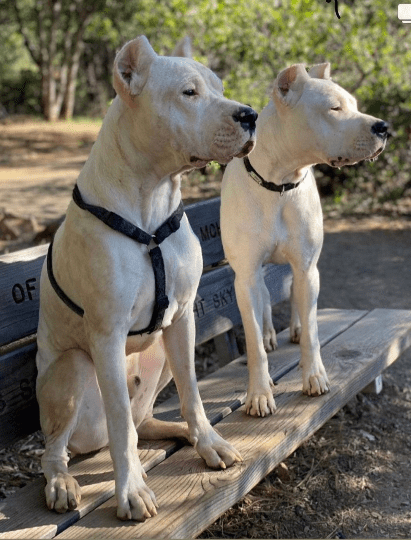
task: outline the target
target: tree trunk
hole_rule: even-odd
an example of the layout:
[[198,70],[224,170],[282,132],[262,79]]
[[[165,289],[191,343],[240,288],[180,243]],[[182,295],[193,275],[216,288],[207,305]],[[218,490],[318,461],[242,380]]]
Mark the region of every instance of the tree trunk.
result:
[[37,25],[37,43],[24,25],[27,15],[21,6],[22,0],[12,0],[14,13],[26,46],[34,61],[38,65],[42,78],[42,105],[45,118],[50,121],[55,121],[62,116],[66,119],[72,118],[74,106],[76,81],[78,72],[81,53],[83,49],[83,37],[85,29],[92,15],[106,4],[104,0],[95,0],[91,3],[85,0],[36,0],[31,13]]
[[47,121],[57,121],[60,115],[61,107],[61,98],[60,101],[57,92],[57,83],[55,73],[53,73],[53,69],[49,67],[44,70],[42,78],[42,98],[43,112],[44,116]]
[[62,109],[62,117],[66,120],[72,119],[74,110],[75,100],[75,95],[76,85],[81,53],[83,49],[83,43],[79,42],[76,48],[77,49],[73,56],[70,68],[68,71],[68,75],[66,88],[64,98]]

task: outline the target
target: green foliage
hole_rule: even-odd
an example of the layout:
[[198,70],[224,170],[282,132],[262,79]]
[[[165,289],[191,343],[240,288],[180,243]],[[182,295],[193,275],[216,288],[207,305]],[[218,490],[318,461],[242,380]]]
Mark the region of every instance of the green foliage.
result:
[[[86,30],[83,62],[78,89],[77,113],[86,114],[92,109],[90,102],[98,97],[101,110],[112,96],[110,71],[115,51],[126,41],[140,34],[147,35],[158,54],[170,54],[178,40],[187,34],[191,37],[195,59],[205,63],[224,80],[226,96],[251,105],[259,111],[268,102],[273,81],[278,72],[288,65],[301,62],[310,65],[326,61],[331,62],[333,79],[356,95],[361,110],[389,121],[396,135],[376,164],[366,164],[337,171],[321,166],[319,176],[320,189],[342,202],[345,194],[360,191],[368,194],[372,201],[397,200],[408,190],[410,157],[409,152],[411,101],[411,28],[397,20],[397,3],[392,0],[368,0],[339,2],[340,20],[335,17],[334,2],[328,3],[323,0],[158,0],[107,0],[93,16]],[[12,80],[17,87],[27,76],[27,69],[36,72],[16,31],[0,23],[0,36],[3,45],[0,51],[0,103],[5,101],[6,88]],[[27,104],[31,103],[37,92],[31,87],[32,96],[27,96]],[[28,32],[36,31],[31,20],[27,19]],[[94,84],[89,77],[90,64],[94,70]],[[35,0],[17,0],[28,5]]]
[[22,37],[12,25],[6,26],[0,24],[0,102],[6,109],[10,113],[20,113],[39,114],[41,110],[39,102],[40,96],[38,69],[33,63],[27,50],[25,49]]

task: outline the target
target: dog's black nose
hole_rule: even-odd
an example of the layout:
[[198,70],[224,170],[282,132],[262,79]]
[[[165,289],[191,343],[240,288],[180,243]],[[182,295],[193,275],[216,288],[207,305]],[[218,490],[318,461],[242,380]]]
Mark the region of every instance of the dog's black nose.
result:
[[241,127],[246,131],[254,131],[256,126],[256,121],[259,115],[250,107],[240,107],[232,116],[235,121],[240,123]]
[[387,122],[383,121],[379,121],[372,125],[371,129],[372,133],[379,137],[383,139],[386,139],[388,135],[388,129],[389,125]]

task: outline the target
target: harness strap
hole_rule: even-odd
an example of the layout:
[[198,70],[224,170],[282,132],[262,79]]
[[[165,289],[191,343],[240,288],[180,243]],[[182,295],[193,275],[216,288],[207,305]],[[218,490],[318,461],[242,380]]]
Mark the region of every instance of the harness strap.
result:
[[54,273],[52,267],[52,255],[53,241],[51,241],[48,251],[47,256],[47,269],[49,280],[54,290],[61,300],[76,313],[82,317],[84,314],[84,310],[72,301],[59,286],[55,278]]
[[[184,214],[184,209],[182,201],[170,217],[151,235],[134,225],[117,214],[104,208],[86,203],[82,198],[79,188],[76,184],[73,191],[73,200],[80,208],[91,213],[101,221],[114,230],[121,233],[137,242],[148,246],[152,240],[158,245],[148,251],[151,260],[155,282],[155,303],[152,316],[149,324],[144,330],[130,331],[128,335],[140,335],[146,333],[150,334],[161,328],[165,312],[170,303],[166,293],[166,279],[164,263],[161,250],[159,246],[166,238],[179,229],[181,220]],[[50,243],[47,258],[47,271],[50,282],[56,293],[63,302],[78,315],[83,316],[85,311],[70,299],[59,286],[55,278],[52,267],[52,250],[53,242]]]
[[307,175],[308,173],[308,169],[304,177],[300,182],[294,183],[289,183],[278,185],[272,182],[267,181],[255,170],[250,161],[246,155],[243,160],[245,167],[251,178],[260,185],[265,188],[271,191],[280,192],[282,196],[284,192],[297,188]]

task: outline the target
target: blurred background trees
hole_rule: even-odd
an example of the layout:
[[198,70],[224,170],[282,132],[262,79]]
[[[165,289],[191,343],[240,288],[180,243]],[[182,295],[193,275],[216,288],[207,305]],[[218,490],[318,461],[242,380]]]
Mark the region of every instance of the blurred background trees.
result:
[[140,34],[147,36],[158,53],[169,54],[178,40],[185,35],[191,36],[195,59],[205,63],[224,80],[226,96],[250,104],[259,111],[268,102],[270,87],[276,74],[287,65],[298,62],[309,64],[331,61],[333,79],[356,95],[362,111],[389,121],[395,134],[386,151],[375,164],[359,165],[361,175],[355,167],[336,170],[321,166],[317,175],[320,190],[338,201],[355,192],[355,205],[365,203],[364,211],[377,202],[400,200],[411,187],[409,177],[411,120],[411,25],[404,25],[397,18],[397,2],[390,0],[349,0],[339,3],[340,20],[335,17],[334,4],[320,0],[134,0],[27,0],[0,0],[0,113],[41,115],[50,120],[80,116],[103,117],[114,94],[111,84],[111,71],[116,50],[125,42]]

